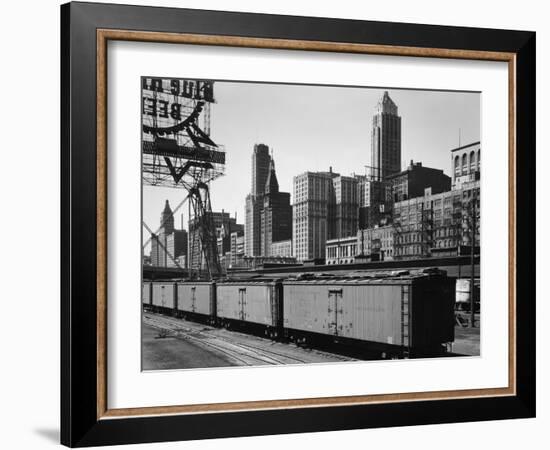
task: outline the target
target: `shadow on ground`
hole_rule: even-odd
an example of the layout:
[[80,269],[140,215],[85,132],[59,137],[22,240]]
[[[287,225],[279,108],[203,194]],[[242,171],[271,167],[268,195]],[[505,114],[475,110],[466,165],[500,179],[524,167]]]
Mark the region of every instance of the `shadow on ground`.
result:
[[59,429],[55,428],[39,428],[41,429],[36,429],[34,430],[36,434],[51,442],[53,442],[57,444],[60,442],[60,434]]

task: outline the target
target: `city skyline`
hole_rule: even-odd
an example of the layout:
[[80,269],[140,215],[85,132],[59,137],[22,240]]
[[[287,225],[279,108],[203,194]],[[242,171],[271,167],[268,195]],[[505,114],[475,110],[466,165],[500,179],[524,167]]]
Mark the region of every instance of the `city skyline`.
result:
[[[405,169],[410,159],[421,162],[424,166],[442,169],[448,175],[452,174],[449,150],[459,145],[459,128],[461,128],[461,145],[480,140],[480,97],[478,93],[422,91],[383,89],[283,85],[215,82],[215,95],[217,102],[212,109],[212,137],[214,141],[225,146],[227,159],[226,175],[211,183],[212,210],[228,212],[233,218],[237,212],[237,222],[245,223],[245,199],[250,190],[250,158],[255,144],[265,143],[273,153],[277,164],[277,175],[281,191],[292,192],[292,178],[304,172],[326,171],[331,167],[342,175],[365,174],[365,166],[371,166],[371,123],[379,101],[386,90],[399,109],[402,125],[401,170]],[[143,186],[143,219],[152,228],[157,229],[159,208],[168,199],[174,209],[185,196],[185,190]],[[180,228],[180,213],[184,214],[184,229],[188,226],[187,206],[175,212],[176,228]]]

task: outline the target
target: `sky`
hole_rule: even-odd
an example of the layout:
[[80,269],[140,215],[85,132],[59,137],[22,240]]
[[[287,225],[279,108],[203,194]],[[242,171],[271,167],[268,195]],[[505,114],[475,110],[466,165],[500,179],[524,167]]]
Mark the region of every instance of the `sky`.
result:
[[[451,176],[451,159],[450,150],[459,146],[459,135],[461,146],[480,140],[480,93],[375,88],[270,84],[246,82],[228,82],[216,81],[214,87],[215,102],[211,110],[211,138],[226,149],[225,175],[211,183],[211,198],[213,211],[227,211],[234,217],[236,212],[238,223],[244,223],[245,198],[251,188],[251,158],[254,144],[263,143],[272,148],[280,191],[292,193],[292,177],[307,171],[327,171],[331,165],[334,172],[345,175],[365,173],[365,165],[371,165],[371,124],[377,103],[386,89],[397,106],[402,125],[402,170],[413,160],[426,166],[444,170],[447,175]],[[186,195],[183,189],[143,186],[143,219],[151,229],[156,230],[160,224],[160,214],[167,199],[174,209]],[[187,228],[187,205],[175,214],[176,228],[180,228],[180,213],[184,213],[184,228]]]

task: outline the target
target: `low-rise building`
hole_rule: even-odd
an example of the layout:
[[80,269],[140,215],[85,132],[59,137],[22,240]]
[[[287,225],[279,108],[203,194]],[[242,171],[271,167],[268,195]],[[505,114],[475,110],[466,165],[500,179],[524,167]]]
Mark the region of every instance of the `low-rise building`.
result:
[[385,225],[387,226],[376,227],[359,230],[357,236],[357,255],[378,261],[387,260],[392,260],[394,251],[394,229],[393,225]]
[[394,208],[393,226],[394,230],[394,259],[412,259],[446,255],[452,253],[459,255],[462,247],[474,244],[474,248],[479,247],[480,233],[480,194],[479,181],[459,183],[459,188],[433,195],[429,188],[423,197],[418,197],[395,203]]
[[264,256],[256,256],[252,257],[246,256],[244,258],[244,266],[248,269],[254,270],[255,269],[262,268],[266,266],[289,265],[298,265],[297,261],[295,257],[286,257]]
[[326,251],[326,255],[325,260],[327,265],[340,264],[350,264],[354,262],[357,251],[357,236],[354,235],[349,237],[327,240],[325,245]]
[[292,239],[283,240],[274,242],[272,241],[270,255],[276,257],[293,257],[292,250]]

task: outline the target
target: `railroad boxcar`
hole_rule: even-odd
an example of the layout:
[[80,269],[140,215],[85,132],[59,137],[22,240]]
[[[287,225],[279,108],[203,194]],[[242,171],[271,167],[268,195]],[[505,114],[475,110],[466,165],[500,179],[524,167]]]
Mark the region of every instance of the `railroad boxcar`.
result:
[[161,282],[153,281],[151,290],[152,300],[151,307],[153,311],[169,314],[175,314],[177,300],[176,295],[176,284],[172,281],[165,281]]
[[454,280],[442,274],[421,274],[417,275],[385,276],[378,278],[294,280],[283,281],[284,303],[284,318],[283,325],[288,338],[314,340],[318,338],[352,344],[360,344],[389,356],[431,356],[444,352],[446,343],[454,341]]
[[275,338],[282,334],[282,284],[278,281],[241,281],[222,281],[216,284],[217,296],[217,314],[218,322],[221,326],[245,328],[252,332],[257,332]]
[[146,308],[150,308],[152,296],[151,293],[151,283],[149,282],[144,282],[146,281],[142,282],[142,304],[144,309]]
[[176,282],[177,308],[177,315],[181,317],[208,323],[214,323],[216,316],[216,284],[213,282],[205,282],[198,281],[194,282]]

